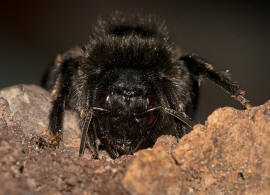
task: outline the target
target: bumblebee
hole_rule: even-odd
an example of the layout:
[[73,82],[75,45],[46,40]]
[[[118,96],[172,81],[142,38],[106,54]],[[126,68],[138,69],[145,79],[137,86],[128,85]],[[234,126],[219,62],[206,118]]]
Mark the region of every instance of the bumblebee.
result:
[[82,134],[79,156],[83,154],[86,146],[91,150],[93,157],[97,159],[99,150],[106,150],[113,159],[125,154],[131,154],[141,149],[153,146],[158,137],[162,135],[173,135],[179,138],[190,131],[193,125],[192,117],[197,105],[200,79],[204,77],[212,81],[222,88],[245,107],[250,106],[249,102],[244,96],[245,92],[234,82],[230,78],[227,72],[217,72],[205,59],[193,54],[183,55],[171,41],[165,23],[154,16],[143,16],[135,15],[127,18],[118,12],[106,19],[99,19],[91,34],[89,41],[84,46],[76,47],[56,57],[55,61],[48,67],[43,80],[43,86],[50,91],[54,99],[50,117],[49,129],[52,134],[52,144],[57,145],[62,138],[63,116],[65,109],[73,109],[80,115]]

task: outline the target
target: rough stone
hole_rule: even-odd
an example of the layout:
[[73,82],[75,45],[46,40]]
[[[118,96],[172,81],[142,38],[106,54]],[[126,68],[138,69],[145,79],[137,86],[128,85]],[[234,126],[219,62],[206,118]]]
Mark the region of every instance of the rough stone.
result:
[[187,134],[180,140],[176,149],[171,153],[166,153],[164,147],[160,146],[155,147],[150,151],[143,150],[138,152],[134,160],[129,167],[122,182],[126,189],[133,194],[195,194],[199,193],[212,194],[258,194],[270,194],[270,188],[270,100],[266,104],[243,111],[240,111],[229,107],[219,109],[210,115],[204,126],[202,125],[196,125],[191,133]]
[[[5,113],[4,120],[10,125],[14,125],[15,122],[20,126],[23,132],[28,135],[49,136],[48,128],[49,120],[49,115],[51,107],[52,98],[50,97],[49,92],[37,86],[33,85],[27,85],[21,84],[14,86],[10,87],[0,90],[0,107],[3,111],[0,113]],[[79,147],[81,133],[79,129],[79,119],[75,112],[67,111],[66,110],[64,118],[64,126],[63,143],[67,145],[75,147]]]

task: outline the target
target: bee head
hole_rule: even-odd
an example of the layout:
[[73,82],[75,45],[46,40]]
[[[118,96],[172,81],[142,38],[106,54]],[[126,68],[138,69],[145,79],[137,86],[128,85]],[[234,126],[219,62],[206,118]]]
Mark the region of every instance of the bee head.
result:
[[96,106],[108,111],[107,113],[96,114],[99,125],[98,137],[105,143],[108,142],[110,146],[120,154],[131,153],[141,141],[141,140],[149,135],[158,118],[158,112],[153,111],[148,113],[146,111],[157,106],[159,102],[150,82],[147,78],[145,72],[132,69],[123,69],[125,70],[115,69],[109,73],[108,80],[105,79],[103,83],[99,88],[100,89],[97,96]]

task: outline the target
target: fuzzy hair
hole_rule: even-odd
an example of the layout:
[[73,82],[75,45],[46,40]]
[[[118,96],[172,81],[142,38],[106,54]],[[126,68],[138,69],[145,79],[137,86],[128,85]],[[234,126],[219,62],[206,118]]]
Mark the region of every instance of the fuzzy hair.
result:
[[135,34],[142,36],[140,37],[150,38],[154,37],[159,38],[166,40],[170,39],[169,38],[169,34],[166,26],[164,21],[160,19],[155,15],[144,15],[140,14],[132,15],[128,17],[125,17],[122,13],[118,12],[115,12],[108,17],[106,18],[99,18],[96,26],[94,26],[93,31],[92,33],[94,37],[100,37],[108,35],[123,36],[134,33]]
[[90,64],[101,65],[107,68],[120,66],[121,67],[131,67],[147,69],[168,69],[173,63],[179,55],[175,50],[169,40],[167,28],[164,22],[160,22],[156,16],[150,15],[147,17],[143,17],[140,15],[134,15],[128,18],[121,15],[123,14],[116,12],[118,13],[112,15],[109,19],[99,19],[98,24],[94,27],[89,43],[84,47]]

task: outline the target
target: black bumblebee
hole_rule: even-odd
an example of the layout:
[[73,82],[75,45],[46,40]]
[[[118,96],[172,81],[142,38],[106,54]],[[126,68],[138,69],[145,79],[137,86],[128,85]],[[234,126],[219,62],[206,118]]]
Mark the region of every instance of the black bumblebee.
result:
[[202,76],[211,80],[224,89],[245,107],[249,106],[249,101],[244,98],[244,93],[236,83],[232,82],[227,73],[214,71],[212,65],[202,58],[195,55],[182,55],[169,39],[168,32],[164,22],[160,22],[155,16],[142,17],[137,15],[127,18],[116,12],[108,19],[99,19],[98,24],[94,27],[88,43],[81,47],[76,47],[63,54],[57,56],[55,62],[48,68],[43,80],[43,86],[50,91],[54,98],[53,107],[51,112],[49,129],[53,135],[51,142],[57,146],[62,137],[63,113],[66,108],[72,109],[79,113],[81,118],[82,137],[79,154],[82,155],[86,144],[90,149],[94,157],[98,158],[98,150],[106,150],[113,159],[124,154],[131,154],[140,149],[152,146],[160,135],[173,135],[179,138],[188,132],[193,124],[191,120],[198,100],[199,81]]

